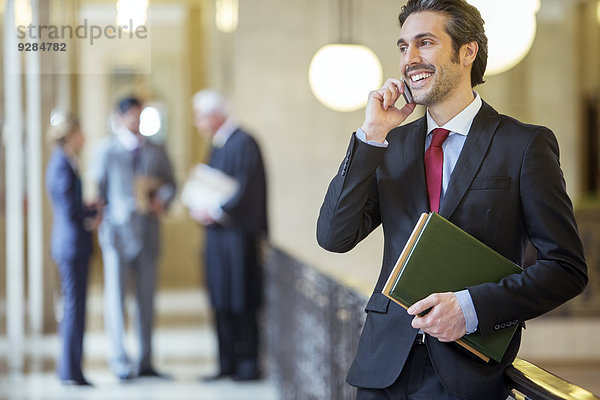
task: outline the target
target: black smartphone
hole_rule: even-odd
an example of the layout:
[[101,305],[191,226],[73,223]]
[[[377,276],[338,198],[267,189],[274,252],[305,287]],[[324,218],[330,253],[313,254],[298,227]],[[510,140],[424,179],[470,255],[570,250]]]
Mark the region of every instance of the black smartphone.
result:
[[404,98],[407,103],[412,103],[414,102],[413,99],[410,89],[406,83],[404,79],[402,79],[403,86],[404,90],[403,95]]

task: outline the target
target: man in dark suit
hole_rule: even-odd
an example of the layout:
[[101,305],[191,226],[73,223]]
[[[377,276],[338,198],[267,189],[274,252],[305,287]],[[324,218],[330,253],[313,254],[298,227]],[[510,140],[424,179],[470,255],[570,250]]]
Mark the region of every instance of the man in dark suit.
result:
[[209,165],[234,178],[239,185],[237,192],[226,203],[211,208],[191,210],[191,216],[206,227],[205,256],[206,281],[211,303],[215,313],[219,350],[219,372],[213,379],[231,376],[236,380],[252,380],[259,379],[257,310],[261,302],[262,286],[262,275],[259,257],[260,243],[267,235],[266,182],[261,153],[257,142],[228,116],[228,107],[222,96],[215,91],[206,90],[195,93],[194,100],[195,124],[199,131],[211,138],[212,146]]
[[[483,336],[513,325],[523,326],[524,321],[541,315],[580,293],[587,283],[586,265],[571,205],[559,165],[558,145],[552,131],[542,126],[527,125],[498,113],[471,89],[481,83],[487,61],[487,41],[479,11],[462,0],[408,0],[399,17],[401,28],[398,44],[402,77],[411,89],[415,104],[427,105],[427,114],[414,122],[398,127],[416,107],[411,103],[397,107],[396,102],[405,90],[400,79],[388,79],[382,88],[370,93],[362,127],[352,137],[345,159],[329,187],[318,218],[317,237],[321,246],[331,251],[347,252],[381,224],[385,235],[383,265],[372,296],[366,305],[367,317],[355,359],[346,380],[357,388],[357,399],[505,399],[509,393],[503,383],[503,370],[515,359],[520,343],[521,329],[517,330],[502,361],[485,363],[453,342],[464,335],[479,330]],[[516,263],[522,264],[528,239],[538,251],[537,261],[519,274],[511,275],[499,282],[467,287],[455,293],[435,293],[416,303],[406,311],[381,294],[383,286],[420,214],[432,209]],[[423,316],[417,314],[430,308],[430,312]]]

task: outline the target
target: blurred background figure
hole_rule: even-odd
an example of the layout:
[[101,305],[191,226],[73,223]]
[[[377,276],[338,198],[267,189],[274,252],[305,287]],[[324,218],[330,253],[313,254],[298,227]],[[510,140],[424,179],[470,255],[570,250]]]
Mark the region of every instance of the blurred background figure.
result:
[[261,302],[262,276],[259,254],[260,240],[266,237],[267,229],[266,194],[266,182],[263,162],[258,143],[229,117],[227,104],[223,97],[215,91],[204,90],[195,94],[193,98],[195,125],[199,132],[209,137],[212,143],[209,165],[234,178],[240,186],[234,196],[218,208],[190,210],[192,217],[206,227],[205,257],[206,282],[212,307],[215,313],[218,342],[219,370],[216,376],[205,378],[209,380],[231,377],[236,380],[254,380],[259,378],[257,310]]
[[[122,380],[145,376],[154,377],[166,377],[155,370],[152,363],[152,334],[154,319],[154,298],[157,274],[156,265],[160,247],[160,219],[175,195],[176,187],[170,162],[164,147],[145,140],[139,131],[142,102],[135,97],[130,96],[119,101],[117,107],[118,117],[113,132],[100,143],[92,165],[92,178],[97,185],[100,199],[106,203],[105,217],[100,227],[99,240],[102,250],[104,270],[104,305],[105,327],[110,343],[109,362],[111,370]],[[139,357],[135,364],[131,362],[124,345],[125,326],[124,303],[130,276],[134,285],[137,310],[136,323],[139,342]]]
[[49,136],[55,147],[49,161],[46,172],[46,183],[52,206],[53,216],[51,243],[51,255],[58,266],[64,305],[60,329],[61,351],[58,363],[58,377],[64,385],[90,386],[90,382],[86,380],[82,372],[82,360],[83,338],[85,325],[86,296],[88,280],[89,261],[92,251],[92,236],[90,231],[98,227],[101,219],[101,213],[98,206],[84,206],[82,199],[82,186],[79,174],[78,155],[85,143],[85,139],[77,118],[71,115],[60,115],[49,131]]

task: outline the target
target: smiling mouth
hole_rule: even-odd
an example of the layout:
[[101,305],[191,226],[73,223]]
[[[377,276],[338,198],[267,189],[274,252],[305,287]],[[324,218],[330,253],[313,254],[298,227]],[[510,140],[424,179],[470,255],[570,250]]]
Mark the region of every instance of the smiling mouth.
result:
[[432,76],[434,74],[429,72],[424,72],[422,73],[416,74],[411,76],[410,78],[412,82],[417,82],[428,78]]

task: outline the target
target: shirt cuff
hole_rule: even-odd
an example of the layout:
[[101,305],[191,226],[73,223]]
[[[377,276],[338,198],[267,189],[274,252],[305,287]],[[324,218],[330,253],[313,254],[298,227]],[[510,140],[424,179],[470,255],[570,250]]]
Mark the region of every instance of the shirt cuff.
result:
[[370,145],[377,147],[387,148],[388,146],[388,141],[386,140],[382,143],[375,141],[367,141],[366,135],[364,131],[363,130],[359,128],[356,132],[356,137],[361,141]]
[[164,203],[165,205],[168,204],[175,194],[175,189],[173,185],[168,184],[164,184],[156,191],[155,196],[158,200]]
[[228,214],[224,212],[224,210],[220,207],[216,207],[208,210],[210,216],[213,220],[221,225],[226,225],[229,221],[230,218]]
[[208,212],[211,218],[216,221],[218,222],[219,221],[223,218],[224,214],[224,212],[221,207],[215,207],[210,209],[209,208]]
[[472,299],[472,298],[468,290],[463,290],[454,293],[458,301],[464,316],[466,324],[466,334],[471,334],[477,330],[478,323],[478,319]]

